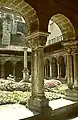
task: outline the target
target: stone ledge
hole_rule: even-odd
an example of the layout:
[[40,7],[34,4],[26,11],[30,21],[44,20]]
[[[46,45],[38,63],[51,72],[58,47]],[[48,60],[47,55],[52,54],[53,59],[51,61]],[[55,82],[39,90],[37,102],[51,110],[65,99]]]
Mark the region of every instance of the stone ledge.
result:
[[67,89],[65,93],[65,98],[70,100],[77,101],[78,101],[78,91],[77,91],[74,89]]
[[35,116],[25,119],[20,119],[23,120],[70,120],[70,118],[74,118],[74,117],[78,116],[78,103],[73,103],[73,104],[62,107],[52,111],[50,115],[44,114],[39,114]]

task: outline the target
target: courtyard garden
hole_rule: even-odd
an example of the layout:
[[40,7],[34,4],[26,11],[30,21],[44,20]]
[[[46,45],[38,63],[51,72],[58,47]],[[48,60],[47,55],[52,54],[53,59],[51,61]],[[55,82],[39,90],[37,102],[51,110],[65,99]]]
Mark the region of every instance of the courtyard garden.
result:
[[[9,104],[18,103],[23,105],[28,106],[28,99],[30,98],[31,94],[31,83],[21,82],[17,82],[9,80],[5,80],[1,79],[0,82],[0,105]],[[68,87],[67,88],[67,84],[62,84],[59,80],[55,80],[53,79],[51,80],[44,80],[45,94],[46,97],[50,100],[54,100],[60,98],[62,98],[64,96],[65,92],[65,91]]]

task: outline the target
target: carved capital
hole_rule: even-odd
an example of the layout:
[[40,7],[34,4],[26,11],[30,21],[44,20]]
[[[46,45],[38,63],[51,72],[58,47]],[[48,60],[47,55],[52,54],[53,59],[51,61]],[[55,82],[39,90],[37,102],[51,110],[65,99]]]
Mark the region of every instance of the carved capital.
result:
[[78,46],[77,45],[73,45],[71,49],[72,49],[72,53],[77,54],[78,54]]
[[67,54],[71,54],[72,50],[70,46],[66,46],[64,47]]
[[29,45],[30,47],[36,49],[34,48],[38,48],[38,46],[45,46],[46,45],[46,41],[47,37],[49,34],[47,33],[36,31],[38,32],[33,33],[30,35],[26,37],[26,41]]
[[77,54],[78,54],[78,40],[74,40],[72,46],[71,44],[72,53]]
[[23,47],[23,50],[26,51],[27,51],[28,47]]
[[78,53],[78,40],[74,39],[74,40],[63,42],[62,44],[64,47],[66,51],[66,53],[70,54],[73,53]]

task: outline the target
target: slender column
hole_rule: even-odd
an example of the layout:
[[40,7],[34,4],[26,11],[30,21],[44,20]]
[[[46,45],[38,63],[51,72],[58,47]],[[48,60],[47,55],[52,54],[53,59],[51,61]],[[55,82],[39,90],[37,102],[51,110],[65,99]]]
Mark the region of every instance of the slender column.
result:
[[60,78],[60,65],[58,63],[58,74],[57,78]]
[[46,77],[48,77],[48,65],[46,65]]
[[5,78],[4,71],[4,62],[1,62],[1,78]]
[[28,69],[27,68],[27,47],[22,48],[24,49],[24,68]]
[[52,64],[50,62],[50,77],[52,77]]
[[47,77],[47,64],[45,67],[45,77]]
[[62,64],[59,64],[59,77],[62,78],[62,70],[60,69],[64,69],[62,67]]
[[46,64],[44,67],[44,74],[45,76],[44,77],[46,78]]
[[73,85],[73,70],[72,59],[72,55],[71,54],[67,54],[67,83],[69,88],[72,89]]
[[73,57],[74,61],[74,87],[78,92],[78,53],[74,53]]
[[28,73],[27,64],[27,47],[24,47],[24,66],[23,75],[23,79],[24,81],[28,81],[29,71]]

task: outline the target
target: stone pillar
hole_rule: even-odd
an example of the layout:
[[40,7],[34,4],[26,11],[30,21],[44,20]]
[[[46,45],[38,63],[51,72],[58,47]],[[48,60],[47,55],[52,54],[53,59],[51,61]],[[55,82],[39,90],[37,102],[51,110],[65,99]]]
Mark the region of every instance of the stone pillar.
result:
[[5,78],[4,71],[4,64],[5,64],[3,60],[1,63],[1,78]]
[[37,66],[38,64],[38,60],[37,55],[38,57],[38,53],[37,49],[32,49],[31,58],[31,69],[32,81],[31,79],[32,83],[32,96],[31,97],[33,98],[37,96],[37,93],[38,89],[37,91],[38,87],[37,80],[38,79],[37,75],[38,77],[38,70]]
[[69,88],[72,89],[73,87],[73,68],[72,59],[72,55],[71,54],[67,54],[67,83]]
[[66,52],[66,59],[67,57],[66,63],[67,61],[66,68],[66,74],[68,87],[70,89],[74,88],[73,87],[74,81],[73,83],[74,80],[73,75],[74,77],[73,69],[73,65],[72,52],[72,45],[73,41],[72,40],[70,44],[70,41],[68,41],[66,42],[61,43],[63,44]]
[[78,48],[74,49],[73,52],[74,54],[73,55],[74,67],[74,89],[78,91]]
[[[78,98],[78,91],[75,90],[78,90],[78,67],[77,69],[78,65],[78,62],[77,64],[78,60],[78,55],[75,53],[77,53],[76,49],[77,51],[76,45],[77,41],[75,40],[70,41],[72,42],[68,41],[67,40],[67,44],[66,42],[65,44],[67,55],[67,67],[66,65],[67,69],[66,75],[67,73],[66,78],[67,76],[67,81],[69,89],[66,90],[66,98],[72,100],[76,100],[77,102]],[[74,70],[73,68],[74,66]],[[73,89],[74,88],[76,89]]]
[[27,47],[24,47],[24,63],[23,76],[23,81],[29,81],[29,72],[27,68]]
[[58,64],[57,68],[58,66],[58,74],[57,78],[59,79],[60,77],[60,65]]
[[38,49],[38,95],[37,96],[41,98],[45,97],[44,96],[44,52],[43,54],[44,50],[44,46],[39,46]]
[[52,77],[52,65],[50,61],[50,77]]
[[44,93],[44,46],[46,42],[46,40],[47,34],[42,32],[38,32],[36,33],[35,33],[32,35],[26,38],[26,40],[31,41],[32,45],[31,43],[32,51],[32,57],[31,55],[32,59],[32,64],[31,68],[32,72],[32,92],[31,97],[28,102],[28,107],[33,110],[35,110],[39,112],[43,112],[50,113],[48,112],[50,109],[48,105],[48,101],[45,96]]

